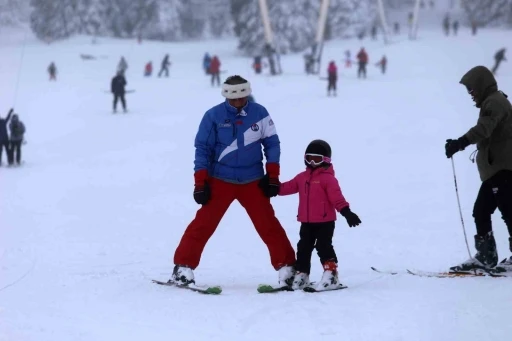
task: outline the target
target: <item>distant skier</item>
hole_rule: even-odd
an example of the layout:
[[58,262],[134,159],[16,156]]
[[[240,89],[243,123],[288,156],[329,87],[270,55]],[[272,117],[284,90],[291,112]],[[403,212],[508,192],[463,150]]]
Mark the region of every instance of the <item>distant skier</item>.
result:
[[10,148],[9,138],[7,130],[7,124],[9,121],[13,113],[13,109],[10,109],[6,118],[4,119],[0,118],[0,167],[2,164],[2,154],[4,149],[5,149],[8,161],[8,164],[11,165],[12,163],[12,159],[11,155]]
[[450,33],[450,26],[451,26],[449,14],[446,14],[446,15],[443,20],[443,28],[446,36],[447,34],[447,37]]
[[338,76],[337,71],[337,67],[335,63],[335,61],[331,61],[328,66],[327,72],[328,74],[328,86],[327,90],[328,96],[331,96],[331,91],[334,96],[338,95],[337,94],[337,80]]
[[377,38],[377,25],[373,25],[371,29],[371,36],[372,40],[376,40]]
[[382,75],[383,74],[387,73],[386,72],[387,63],[387,59],[385,55],[381,58],[381,60],[375,65],[381,68]]
[[458,32],[459,26],[459,21],[457,20],[456,19],[453,23],[452,27],[453,31],[453,33],[456,37]]
[[328,143],[322,140],[314,140],[306,148],[304,158],[306,169],[289,181],[280,184],[279,197],[298,193],[299,200],[297,220],[301,223],[300,232],[300,239],[297,245],[297,260],[295,264],[296,271],[291,288],[299,291],[310,284],[309,273],[310,275],[312,251],[316,248],[321,263],[324,270],[321,280],[314,286],[319,290],[330,290],[337,289],[342,285],[338,277],[338,259],[332,243],[333,234],[335,229],[336,213],[340,213],[346,220],[350,227],[355,227],[361,224],[360,218],[350,210],[350,206],[343,195],[331,162],[331,148]]
[[367,53],[364,48],[361,48],[361,49],[357,55],[358,65],[359,65],[358,70],[358,78],[362,78],[360,77],[366,78],[367,74],[367,65],[369,61],[369,58]]
[[395,35],[399,35],[400,33],[400,26],[399,22],[394,22],[394,26],[393,24],[394,29],[394,33]]
[[55,81],[56,79],[57,70],[56,66],[54,62],[53,63],[52,61],[47,70],[49,74],[49,80],[52,81],[52,80]]
[[[174,268],[170,282],[182,285],[193,285],[195,281],[193,270],[199,265],[204,248],[231,204],[236,200],[244,207],[260,237],[267,246],[273,268],[279,272],[279,284],[282,288],[291,286],[294,274],[295,254],[286,233],[275,215],[270,198],[279,195],[280,146],[275,124],[264,106],[246,101],[251,92],[251,85],[247,80],[237,75],[226,78],[221,91],[226,100],[207,111],[202,120],[195,138],[194,199],[201,206],[197,212],[193,221],[187,226],[174,255]],[[239,270],[243,272],[247,270],[242,266]],[[266,165],[262,164],[265,157]],[[233,242],[232,238],[226,241]]]
[[113,104],[113,112],[116,113],[117,111],[117,104],[120,99],[125,113],[127,112],[126,105],[125,94],[126,92],[125,87],[127,84],[126,80],[122,72],[120,70],[112,80],[111,83],[111,91],[114,97]]
[[163,59],[161,64],[161,68],[158,74],[158,77],[161,77],[164,72],[166,77],[169,77],[169,67],[171,64],[171,62],[169,60],[169,54],[166,54]]
[[220,68],[221,64],[219,58],[215,55],[214,55],[211,61],[209,71],[211,75],[211,85],[214,86],[216,82],[218,87],[219,85],[220,87]]
[[314,72],[314,65],[315,63],[313,55],[310,53],[308,53],[304,55],[304,65],[306,74],[313,74]]
[[146,63],[144,70],[144,76],[146,77],[150,77],[152,75],[153,67],[151,60],[150,62]]
[[21,120],[20,122],[18,115],[14,114],[12,117],[9,127],[10,131],[10,146],[11,158],[12,162],[16,161],[16,164],[19,165],[21,164],[21,148],[24,138],[25,130],[26,132],[25,126]]
[[278,73],[277,69],[276,68],[276,62],[275,57],[276,59],[276,51],[272,46],[271,44],[267,43],[265,43],[263,51],[264,51],[264,55],[267,57],[271,75],[277,75]]
[[345,68],[351,68],[352,64],[351,54],[350,50],[346,50],[345,53]]
[[494,57],[495,61],[495,64],[492,69],[492,73],[495,74],[496,74],[497,70],[500,65],[502,61],[507,61],[507,59],[505,57],[506,48],[501,48],[503,49],[498,50],[495,55]]
[[471,23],[472,35],[477,35],[478,25],[476,21],[472,21]]
[[206,52],[203,58],[203,69],[208,76],[209,72],[209,71],[212,58],[211,57],[208,52]]
[[262,57],[260,56],[256,56],[255,58],[254,56],[254,61],[252,67],[256,74],[261,74],[262,70]]
[[450,269],[454,271],[468,271],[481,268],[497,272],[512,271],[512,256],[497,265],[499,261],[495,239],[493,233],[491,217],[495,210],[499,209],[509,233],[509,248],[512,252],[512,106],[506,95],[498,89],[497,83],[491,71],[483,66],[476,66],[467,72],[462,78],[460,83],[465,86],[480,112],[477,124],[460,138],[447,140],[445,147],[446,156],[450,158],[456,153],[463,150],[471,144],[476,144],[477,150],[476,161],[482,183],[473,210],[473,215],[477,232],[475,236],[475,248],[477,252],[474,257]]
[[121,57],[121,59],[118,64],[117,70],[118,74],[120,72],[123,76],[128,68],[128,65],[124,57]]

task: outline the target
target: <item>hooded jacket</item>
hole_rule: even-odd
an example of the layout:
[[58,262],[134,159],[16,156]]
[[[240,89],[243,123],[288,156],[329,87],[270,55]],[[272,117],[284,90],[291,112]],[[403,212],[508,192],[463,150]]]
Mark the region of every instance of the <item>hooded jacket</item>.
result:
[[498,172],[502,170],[512,170],[512,106],[506,95],[502,92],[498,90],[497,84],[492,72],[483,66],[477,66],[468,71],[462,78],[460,83],[472,90],[476,105],[480,109],[479,118],[477,124],[466,133],[465,136],[471,144],[476,144],[478,151],[476,160],[481,180],[486,181]]
[[18,142],[23,141],[24,135],[26,130],[24,125],[19,119],[17,115],[13,115],[13,116],[9,125],[10,133],[10,140],[14,142]]
[[327,168],[322,167],[314,168],[308,168],[289,181],[282,183],[280,187],[279,195],[282,196],[299,193],[299,203],[297,221],[304,223],[313,223],[330,222],[336,220],[336,211],[340,212],[344,208],[350,205],[344,197],[338,182],[332,165]]

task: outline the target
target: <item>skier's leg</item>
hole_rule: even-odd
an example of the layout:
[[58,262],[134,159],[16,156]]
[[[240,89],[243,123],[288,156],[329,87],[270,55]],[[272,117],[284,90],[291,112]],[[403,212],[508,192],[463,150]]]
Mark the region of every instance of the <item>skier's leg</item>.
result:
[[507,226],[510,237],[512,237],[512,171],[508,170],[501,171],[492,178],[493,192],[499,209],[502,215],[502,218]]
[[16,160],[17,164],[20,164],[21,162],[21,149],[22,141],[17,141],[16,144],[16,152],[17,150],[16,156]]
[[236,197],[240,203],[246,210],[250,218],[254,225],[257,232],[269,250],[272,265],[277,270],[284,266],[289,266],[295,264],[295,253],[287,236],[285,231],[276,217],[272,206],[270,202],[270,198],[266,197],[258,186],[258,180],[244,185],[238,185]]
[[317,233],[316,234],[317,238],[316,245],[316,249],[321,263],[323,264],[328,261],[334,261],[336,264],[338,261],[332,244],[332,240],[335,227],[335,221],[324,223],[316,224]]
[[117,105],[119,98],[117,93],[114,93],[113,108],[114,112],[116,111]]
[[310,273],[312,253],[315,247],[315,232],[311,225],[307,223],[302,223],[300,229],[300,239],[297,245],[297,259],[295,264],[295,268],[297,272],[302,272],[308,274]]
[[495,211],[498,205],[494,196],[492,187],[491,182],[488,180],[483,182],[480,189],[476,200],[474,205],[473,214],[478,236],[484,236],[488,234],[488,233],[492,231],[492,225],[491,216]]
[[214,86],[215,77],[215,73],[211,73],[211,86]]
[[123,93],[121,95],[120,93],[120,97],[119,95],[123,108],[123,110],[126,111],[126,105],[125,94]]
[[5,148],[4,142],[1,142],[0,140],[0,165],[2,162],[2,157],[4,146]]
[[195,269],[198,265],[204,248],[208,240],[212,236],[226,211],[235,198],[235,187],[240,185],[232,184],[213,178],[209,182],[211,193],[211,197],[208,203],[204,205],[198,210],[194,219],[187,227],[175,252],[174,257],[174,263]]

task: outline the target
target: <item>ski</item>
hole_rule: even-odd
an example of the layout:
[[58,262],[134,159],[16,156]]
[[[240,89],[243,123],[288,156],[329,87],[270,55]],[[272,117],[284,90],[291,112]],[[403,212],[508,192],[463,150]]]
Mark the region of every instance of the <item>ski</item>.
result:
[[[427,271],[411,270],[407,269],[402,273],[422,277],[450,278],[463,277],[509,277],[509,276],[502,274],[487,271],[482,269],[478,269],[474,271],[463,271],[431,272]],[[374,267],[370,267],[374,271],[383,274],[396,275],[402,272],[394,271],[386,271],[380,270]]]
[[287,286],[281,287],[277,287],[277,288],[270,285],[262,284],[260,284],[257,289],[258,292],[261,293],[273,293],[285,291],[294,291],[291,287]]
[[308,286],[303,289],[304,292],[311,293],[327,292],[332,291],[340,290],[348,288],[347,286],[343,285],[340,284],[338,287],[330,289],[322,290],[315,289],[314,287]]
[[156,280],[152,280],[152,282],[161,285],[166,286],[170,286],[182,289],[184,289],[204,294],[218,295],[222,292],[222,288],[220,286],[206,287],[200,287],[193,284],[189,285],[179,285],[175,283],[170,281],[166,282]]
[[381,270],[374,267],[371,267],[372,270],[379,273],[384,274],[395,275],[399,273],[395,271],[393,271]]

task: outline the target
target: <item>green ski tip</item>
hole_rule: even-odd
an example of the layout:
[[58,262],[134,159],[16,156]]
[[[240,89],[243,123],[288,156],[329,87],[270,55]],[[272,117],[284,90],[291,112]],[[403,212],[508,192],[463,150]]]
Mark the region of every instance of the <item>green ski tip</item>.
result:
[[218,286],[214,286],[216,287],[210,287],[206,289],[206,292],[209,294],[220,294],[222,292],[222,288]]
[[257,289],[258,292],[261,293],[265,293],[270,292],[275,290],[272,286],[263,284],[260,284]]

